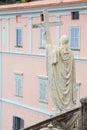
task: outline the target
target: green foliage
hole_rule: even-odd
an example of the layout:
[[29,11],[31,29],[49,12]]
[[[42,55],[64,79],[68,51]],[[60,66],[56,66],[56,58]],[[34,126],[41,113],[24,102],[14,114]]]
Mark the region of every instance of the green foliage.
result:
[[26,2],[26,0],[21,0],[22,3]]
[[4,4],[17,3],[18,1],[18,3],[22,2],[26,2],[26,0],[0,0],[0,4]]

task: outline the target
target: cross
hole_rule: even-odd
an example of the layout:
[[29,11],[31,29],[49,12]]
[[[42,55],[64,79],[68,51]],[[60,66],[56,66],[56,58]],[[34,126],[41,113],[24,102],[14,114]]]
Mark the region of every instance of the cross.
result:
[[44,21],[43,23],[34,24],[33,23],[32,28],[39,28],[43,27],[46,34],[46,41],[47,43],[51,43],[50,32],[49,27],[54,26],[58,26],[62,25],[62,22],[61,21],[53,22],[49,22],[48,11],[46,9],[43,11],[43,15],[44,19],[43,17]]

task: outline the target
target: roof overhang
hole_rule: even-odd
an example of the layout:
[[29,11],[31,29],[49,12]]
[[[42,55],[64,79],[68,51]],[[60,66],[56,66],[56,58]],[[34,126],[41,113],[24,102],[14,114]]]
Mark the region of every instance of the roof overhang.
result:
[[56,2],[50,2],[46,3],[48,2],[43,3],[42,1],[38,2],[34,2],[22,3],[15,4],[3,5],[0,6],[0,16],[8,15],[23,14],[29,14],[33,15],[35,12],[35,14],[38,13],[42,13],[40,12],[44,10],[42,9],[48,9],[49,12],[62,12],[72,10],[74,11],[75,10],[87,9],[87,0],[74,0],[71,2],[67,1],[69,2],[64,1],[66,2],[58,2],[60,1]]

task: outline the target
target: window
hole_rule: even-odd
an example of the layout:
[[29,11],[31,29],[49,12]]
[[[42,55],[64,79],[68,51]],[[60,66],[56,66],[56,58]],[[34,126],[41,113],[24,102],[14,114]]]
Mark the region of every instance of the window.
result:
[[70,28],[70,48],[73,49],[80,49],[80,27],[76,26],[74,26]]
[[44,28],[40,28],[40,46],[39,44],[40,48],[43,48],[42,43],[42,35],[44,31]]
[[22,47],[22,28],[17,28],[16,31],[16,47]]
[[15,95],[21,97],[23,96],[23,74],[17,73],[15,73]]
[[41,78],[40,76],[39,81],[39,101],[45,103],[49,102],[48,101],[48,80],[45,78]]
[[79,18],[79,12],[77,10],[76,12],[72,12],[71,14],[72,20],[78,20]]
[[24,128],[24,120],[18,117],[14,116],[13,117],[13,130],[18,130]]
[[44,21],[44,14],[42,14],[40,15],[41,21]]

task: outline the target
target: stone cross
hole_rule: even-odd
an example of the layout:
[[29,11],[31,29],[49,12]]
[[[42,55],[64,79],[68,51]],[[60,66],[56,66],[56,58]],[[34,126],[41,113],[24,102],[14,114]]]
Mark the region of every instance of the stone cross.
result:
[[61,21],[53,22],[49,22],[48,11],[46,9],[43,11],[44,21],[43,23],[34,24],[33,23],[32,28],[39,28],[43,27],[44,29],[45,34],[46,32],[46,43],[51,43],[51,40],[49,27],[54,26],[58,26],[62,25],[62,22]]

